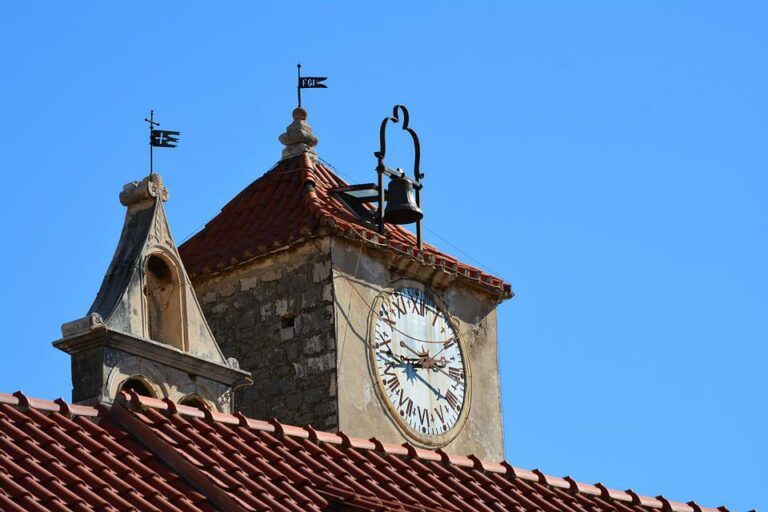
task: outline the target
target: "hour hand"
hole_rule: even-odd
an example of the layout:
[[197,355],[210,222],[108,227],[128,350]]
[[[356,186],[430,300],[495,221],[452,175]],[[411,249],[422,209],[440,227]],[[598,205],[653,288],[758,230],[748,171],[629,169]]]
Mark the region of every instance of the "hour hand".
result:
[[418,358],[409,358],[403,355],[400,355],[399,358],[400,363],[414,365],[412,366],[417,366],[417,367],[422,365],[422,359]]

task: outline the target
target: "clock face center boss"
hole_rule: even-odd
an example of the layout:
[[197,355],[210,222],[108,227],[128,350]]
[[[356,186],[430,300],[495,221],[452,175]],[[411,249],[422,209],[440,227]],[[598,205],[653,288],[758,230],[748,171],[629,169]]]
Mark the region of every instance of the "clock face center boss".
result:
[[424,444],[432,446],[446,444],[459,432],[466,418],[469,400],[469,368],[462,341],[446,309],[429,292],[419,285],[409,284],[377,296],[372,313],[369,346],[370,359],[380,398],[399,427],[410,437]]

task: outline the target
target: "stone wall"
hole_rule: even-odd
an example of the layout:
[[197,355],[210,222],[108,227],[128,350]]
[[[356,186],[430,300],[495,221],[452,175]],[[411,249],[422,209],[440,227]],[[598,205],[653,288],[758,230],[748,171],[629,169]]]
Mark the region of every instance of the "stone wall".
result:
[[237,358],[241,368],[253,373],[254,385],[238,389],[235,396],[235,409],[252,418],[267,419],[274,417],[282,422],[301,425],[310,424],[319,429],[334,430],[338,428],[336,377],[336,346],[334,338],[334,315],[330,247],[329,240],[316,240],[229,271],[193,282],[197,294],[210,327],[225,356]]

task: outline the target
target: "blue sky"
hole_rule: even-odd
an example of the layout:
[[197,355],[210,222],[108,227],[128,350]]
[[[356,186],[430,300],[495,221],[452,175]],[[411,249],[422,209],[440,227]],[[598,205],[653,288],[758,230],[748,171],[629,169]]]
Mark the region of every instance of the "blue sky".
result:
[[[195,232],[226,202],[280,158],[278,139],[295,105],[295,63],[302,62],[306,75],[327,75],[329,89],[304,93],[309,120],[320,140],[319,153],[353,182],[372,182],[378,124],[396,102],[406,103],[421,139],[426,239],[474,264],[480,263],[510,281],[518,295],[500,307],[499,326],[506,455],[511,464],[646,494],[740,510],[766,507],[768,320],[767,166],[768,4],[760,2],[432,2],[344,3],[297,2],[138,3],[6,2],[0,5],[0,151],[2,155],[0,344],[0,390],[48,398],[69,397],[69,357],[49,347],[61,323],[83,316],[94,297],[116,244],[124,214],[117,197],[123,183],[145,176],[148,164],[144,118],[153,107],[164,128],[183,131],[179,148],[157,152],[156,166],[171,190],[168,213],[178,242]],[[411,152],[404,139],[391,142],[392,163],[409,166]]]

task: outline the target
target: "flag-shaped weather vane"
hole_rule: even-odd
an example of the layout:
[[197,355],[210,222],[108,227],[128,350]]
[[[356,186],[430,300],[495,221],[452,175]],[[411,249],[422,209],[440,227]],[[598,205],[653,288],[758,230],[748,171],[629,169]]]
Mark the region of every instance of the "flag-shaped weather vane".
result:
[[321,83],[327,79],[327,77],[301,77],[301,64],[297,64],[298,74],[297,95],[298,93],[298,107],[301,107],[301,89],[306,88],[327,88],[327,86]]
[[178,142],[178,137],[181,133],[177,131],[172,131],[155,129],[156,126],[160,126],[160,123],[154,121],[154,110],[150,110],[150,119],[145,118],[144,120],[149,123],[150,135],[150,175],[154,174],[153,163],[153,147],[160,147],[175,148]]

